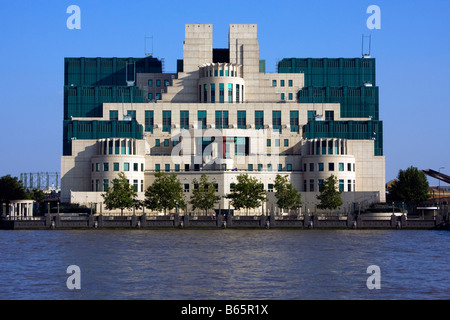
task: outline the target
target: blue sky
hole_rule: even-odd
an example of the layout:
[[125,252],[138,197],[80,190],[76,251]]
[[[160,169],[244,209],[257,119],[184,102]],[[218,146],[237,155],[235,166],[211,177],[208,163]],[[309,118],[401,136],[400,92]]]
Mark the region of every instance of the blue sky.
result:
[[[228,26],[233,23],[257,23],[261,59],[266,59],[266,72],[275,72],[277,59],[293,57],[361,57],[361,35],[372,36],[371,56],[377,59],[377,84],[380,88],[380,118],[384,124],[384,154],[386,158],[386,181],[395,178],[399,169],[405,169],[412,165],[421,169],[446,167],[440,171],[450,175],[450,152],[449,101],[450,51],[449,0],[414,1],[350,0],[243,1],[229,0],[225,2],[198,0],[184,1],[54,0],[16,1],[3,1],[0,7],[0,95],[0,144],[0,176],[8,174],[19,176],[21,172],[59,172],[62,149],[62,136],[64,57],[140,57],[144,55],[144,38],[153,36],[153,56],[165,59],[165,72],[175,72],[177,59],[182,59],[182,45],[184,38],[184,25],[188,23],[213,23],[214,48],[227,48]],[[69,30],[65,24],[70,15],[66,11],[70,5],[78,5],[81,10],[81,30]],[[381,29],[368,30],[366,23],[370,15],[365,10],[371,5],[378,5],[381,11]],[[429,179],[432,185],[438,185],[437,179]]]

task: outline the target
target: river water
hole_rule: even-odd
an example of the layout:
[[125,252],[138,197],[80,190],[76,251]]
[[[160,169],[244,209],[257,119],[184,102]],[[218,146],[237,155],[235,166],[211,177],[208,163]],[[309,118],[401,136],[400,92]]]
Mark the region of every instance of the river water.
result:
[[[167,230],[42,230],[20,231],[0,230],[0,294],[3,299],[75,300],[82,299],[138,299],[155,300],[178,299],[198,300],[255,299],[273,300],[374,299],[450,299],[450,231],[414,230],[250,230],[228,229],[206,230],[171,229]],[[67,279],[73,275],[66,270],[71,264],[79,267],[76,280],[80,287],[70,290],[67,285]],[[369,289],[367,279],[374,275],[378,278],[370,283],[379,283],[379,289]],[[375,265],[380,269],[374,274],[368,272],[368,267]]]

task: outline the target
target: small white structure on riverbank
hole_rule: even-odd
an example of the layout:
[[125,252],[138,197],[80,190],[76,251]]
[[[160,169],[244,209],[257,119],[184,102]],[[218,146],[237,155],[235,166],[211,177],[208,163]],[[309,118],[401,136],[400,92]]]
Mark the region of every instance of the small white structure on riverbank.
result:
[[9,211],[10,217],[33,217],[33,214],[34,200],[11,200],[10,203],[10,209]]

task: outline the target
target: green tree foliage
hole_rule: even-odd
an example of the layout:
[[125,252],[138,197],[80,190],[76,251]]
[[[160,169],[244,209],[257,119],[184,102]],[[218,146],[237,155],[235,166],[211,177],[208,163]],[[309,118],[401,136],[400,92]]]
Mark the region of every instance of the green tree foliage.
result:
[[325,180],[321,188],[320,193],[317,198],[320,202],[317,207],[320,209],[328,209],[332,210],[342,206],[343,202],[341,196],[342,191],[338,191],[337,186],[338,182],[336,176],[332,175]]
[[153,184],[148,187],[145,193],[145,198],[144,205],[151,210],[164,210],[165,214],[167,211],[177,207],[184,207],[185,203],[183,197],[183,190],[182,186],[180,182],[177,178],[177,174],[170,174],[163,172],[156,172],[155,175],[155,180]]
[[398,174],[397,179],[391,186],[389,190],[389,200],[392,201],[419,202],[426,201],[429,197],[429,184],[426,176],[423,172],[412,166],[405,170],[399,170]]
[[261,206],[262,201],[266,200],[263,184],[253,177],[249,177],[248,174],[242,174],[237,176],[238,183],[236,184],[234,189],[231,193],[226,196],[226,198],[231,199],[231,203],[234,208],[238,210],[242,208],[247,210],[251,208],[256,208]]
[[11,175],[7,175],[0,178],[0,199],[1,203],[5,203],[8,205],[11,200],[19,200],[27,198],[26,193],[23,187],[21,182],[19,181],[17,177],[11,177]]
[[295,209],[299,208],[302,203],[301,198],[301,194],[293,186],[289,181],[287,176],[282,176],[278,174],[276,177],[274,186],[276,191],[275,196],[277,199],[277,206],[282,209]]
[[118,178],[113,179],[112,186],[106,192],[102,194],[106,208],[109,210],[116,209],[120,208],[123,215],[123,209],[130,209],[134,207],[137,201],[136,198],[137,194],[132,185],[130,185],[124,173],[121,172],[118,174]]
[[195,178],[193,181],[194,185],[198,185],[198,187],[193,189],[192,195],[190,199],[190,203],[193,207],[194,210],[198,208],[204,210],[206,215],[208,213],[208,209],[214,208],[215,203],[219,201],[221,197],[216,194],[214,183],[210,182],[206,174],[202,174],[198,182]]

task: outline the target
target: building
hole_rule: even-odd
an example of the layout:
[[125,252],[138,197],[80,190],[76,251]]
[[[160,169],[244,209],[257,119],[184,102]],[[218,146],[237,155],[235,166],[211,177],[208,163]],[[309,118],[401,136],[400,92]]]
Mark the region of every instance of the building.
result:
[[[301,193],[305,211],[314,207],[320,184],[332,174],[337,177],[344,202],[343,211],[349,210],[353,203],[385,202],[385,159],[383,155],[383,140],[382,123],[379,119],[378,90],[375,81],[375,59],[366,56],[359,58],[290,58],[279,61],[277,73],[265,73],[265,62],[260,59],[256,24],[233,24],[229,26],[229,48],[213,48],[213,26],[209,24],[187,24],[185,28],[182,60],[177,61],[177,74],[162,74],[161,61],[153,57],[139,58],[65,58],[64,120],[63,153],[61,164],[61,202],[102,203],[101,193],[110,186],[119,171],[123,171],[143,199],[145,189],[153,183],[155,171],[175,172],[184,187],[187,200],[194,187],[192,180],[205,173],[215,182],[218,193],[222,195],[229,193],[238,174],[247,173],[260,179],[268,193],[269,202],[261,210],[274,210],[274,181],[277,174],[289,175],[291,182]],[[231,209],[227,199],[222,199],[219,205],[223,209]]]

